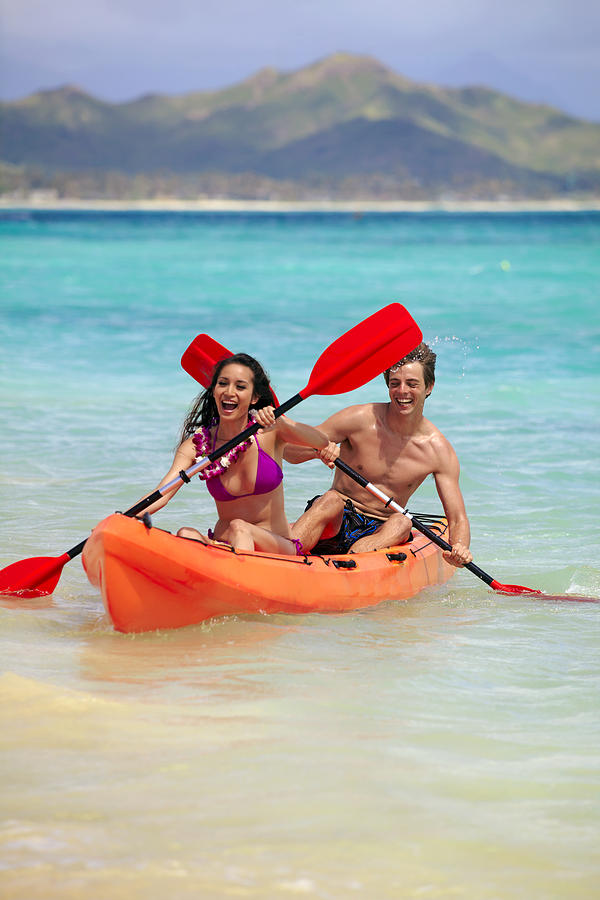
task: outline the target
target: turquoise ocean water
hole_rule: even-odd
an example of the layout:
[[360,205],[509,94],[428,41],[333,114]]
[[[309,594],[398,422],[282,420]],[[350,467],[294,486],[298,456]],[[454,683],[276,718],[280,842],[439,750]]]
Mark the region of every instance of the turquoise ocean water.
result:
[[[0,602],[1,877],[9,897],[345,897],[592,898],[598,885],[600,605],[498,596],[467,571],[416,599],[343,616],[241,617],[172,632],[127,637],[113,632],[77,558],[66,567],[52,600]],[[84,538],[99,519],[150,491],[169,466],[180,423],[196,389],[178,361],[199,331],[263,360],[282,401],[304,387],[318,354],[340,334],[392,300],[405,304],[438,354],[437,384],[426,411],[458,450],[476,563],[499,581],[600,598],[600,312],[600,213],[413,214],[68,213],[4,211],[0,216],[0,567],[33,555],[58,555]],[[196,480],[155,521],[165,528],[214,522],[210,502]],[[324,466],[313,463],[286,469],[287,514],[292,520],[331,477]],[[381,377],[348,396],[309,398],[291,415],[314,424],[343,404],[386,397]],[[434,485],[427,481],[410,506],[416,511],[438,511]]]

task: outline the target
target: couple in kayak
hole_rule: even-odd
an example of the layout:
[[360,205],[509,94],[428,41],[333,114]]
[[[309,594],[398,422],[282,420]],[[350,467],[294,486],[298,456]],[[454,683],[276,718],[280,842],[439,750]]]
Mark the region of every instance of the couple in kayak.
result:
[[[290,555],[310,552],[343,553],[378,549],[404,542],[410,533],[410,521],[401,514],[376,507],[369,493],[337,468],[331,489],[308,503],[307,509],[292,526],[287,521],[284,508],[282,459],[294,464],[318,458],[331,468],[338,456],[405,507],[409,498],[428,475],[432,474],[448,521],[452,552],[443,552],[446,559],[458,568],[471,561],[469,524],[459,484],[459,463],[453,448],[439,430],[423,416],[423,407],[434,386],[436,356],[424,342],[384,374],[389,392],[389,402],[354,405],[334,414],[317,428],[293,421],[284,414],[275,420],[268,377],[259,363],[247,354],[237,354],[216,364],[210,387],[198,397],[182,426],[181,441],[169,471],[159,484],[159,489],[189,467],[242,432],[253,419],[260,425],[259,433],[200,471],[217,508],[219,518],[208,539],[231,544],[234,548]],[[151,513],[165,506],[178,490],[181,483],[146,510]],[[204,537],[195,528],[182,527],[177,535],[190,538]]]

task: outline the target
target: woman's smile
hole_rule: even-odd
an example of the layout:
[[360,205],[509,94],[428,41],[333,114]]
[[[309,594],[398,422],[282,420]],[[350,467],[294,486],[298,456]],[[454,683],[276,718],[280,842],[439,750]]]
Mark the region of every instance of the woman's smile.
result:
[[230,418],[238,413],[246,415],[252,403],[257,399],[254,393],[254,381],[252,371],[245,366],[238,364],[230,364],[223,367],[213,390],[213,394],[220,417]]

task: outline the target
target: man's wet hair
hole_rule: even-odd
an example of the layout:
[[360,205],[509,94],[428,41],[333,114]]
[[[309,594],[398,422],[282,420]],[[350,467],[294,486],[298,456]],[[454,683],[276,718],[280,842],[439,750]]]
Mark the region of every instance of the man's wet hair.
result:
[[390,374],[397,370],[408,363],[417,362],[422,363],[425,386],[429,388],[433,386],[435,381],[435,371],[436,355],[426,343],[421,342],[417,347],[383,373],[387,385],[389,386]]

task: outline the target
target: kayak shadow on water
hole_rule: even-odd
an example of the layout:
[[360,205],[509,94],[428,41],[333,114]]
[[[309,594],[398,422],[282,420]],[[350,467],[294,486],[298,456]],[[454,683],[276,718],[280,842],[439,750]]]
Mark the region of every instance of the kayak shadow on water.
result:
[[285,617],[247,615],[213,620],[179,629],[148,632],[140,634],[122,634],[112,631],[93,631],[84,636],[80,654],[81,673],[84,678],[97,682],[144,685],[150,687],[180,681],[189,683],[194,671],[213,670],[212,678],[221,669],[229,669],[234,665],[262,658],[261,645],[272,645],[283,637],[307,627],[302,621]]
[[80,632],[81,642],[79,653],[82,678],[109,685],[135,685],[154,690],[163,686],[176,684],[213,689],[227,681],[227,692],[235,691],[236,679],[247,697],[249,690],[263,697],[272,690],[267,673],[275,666],[292,667],[308,657],[313,665],[318,658],[327,666],[336,652],[332,647],[380,644],[385,645],[407,639],[406,626],[413,640],[422,640],[424,636],[411,635],[423,617],[437,616],[445,594],[435,587],[422,591],[420,601],[399,601],[391,599],[376,606],[341,613],[296,615],[281,613],[265,615],[248,614],[215,619],[178,629],[129,634],[112,631],[106,618]]
[[52,596],[29,597],[31,598],[20,597],[18,594],[0,594],[0,607],[7,609],[35,610],[52,608],[57,605]]

